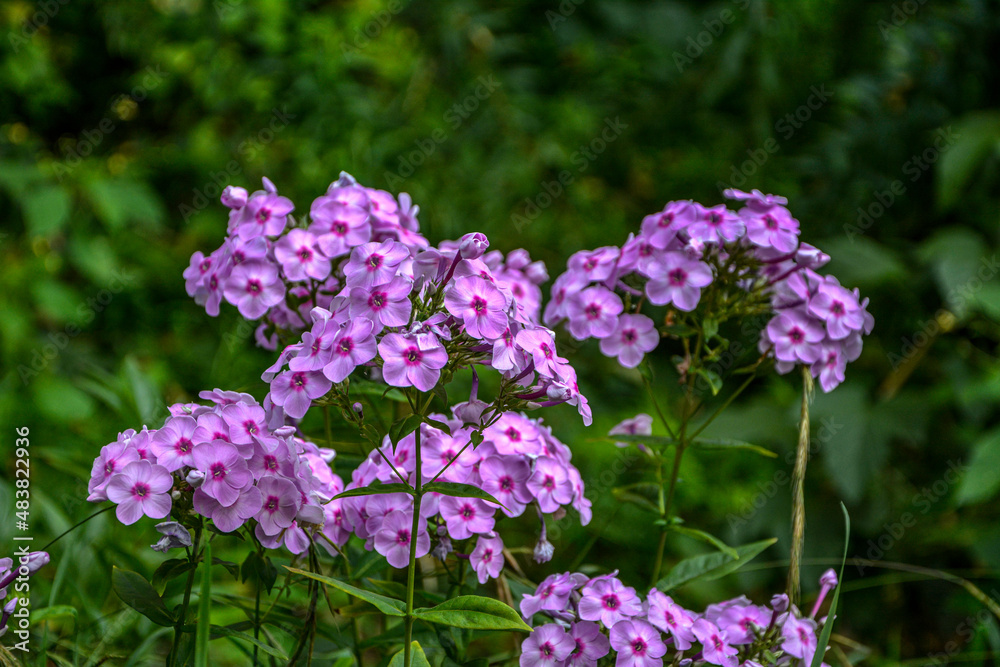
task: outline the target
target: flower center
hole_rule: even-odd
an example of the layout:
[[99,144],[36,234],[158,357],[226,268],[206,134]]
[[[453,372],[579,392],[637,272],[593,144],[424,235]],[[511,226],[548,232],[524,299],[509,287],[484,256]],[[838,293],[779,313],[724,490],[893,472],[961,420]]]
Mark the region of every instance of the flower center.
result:
[[778,229],[778,223],[776,219],[769,214],[763,217],[763,221],[765,226],[768,230],[774,230]]
[[633,639],[631,646],[634,654],[641,656],[645,654],[647,647],[646,643],[640,638]]
[[593,320],[599,318],[601,314],[601,305],[594,303],[590,303],[585,309],[585,313],[588,319]]
[[487,311],[487,302],[481,297],[477,296],[473,298],[470,306],[477,316],[483,316]]
[[176,443],[175,446],[175,451],[182,455],[186,455],[191,451],[193,446],[192,442],[189,439],[181,437]]
[[839,301],[834,301],[832,304],[830,309],[832,314],[839,316],[845,315],[846,309],[843,303]]
[[398,544],[403,545],[408,545],[410,541],[410,531],[403,529],[398,531],[396,540]]
[[265,509],[272,514],[278,510],[280,500],[277,496],[268,496],[267,500],[264,505]]
[[265,455],[264,460],[264,467],[265,469],[273,471],[278,469],[278,463],[276,458],[272,455]]
[[603,606],[607,609],[612,610],[617,610],[620,606],[620,602],[617,596],[613,594],[610,594],[603,597],[602,600]]
[[373,292],[369,299],[368,303],[371,309],[376,311],[382,309],[387,296],[386,292]]
[[313,253],[309,248],[303,247],[299,250],[298,254],[300,259],[303,263],[308,262],[312,259]]
[[225,478],[227,472],[226,468],[224,464],[220,462],[216,462],[211,465],[210,469],[210,473],[213,479],[221,480]]
[[668,274],[668,278],[671,285],[677,287],[681,287],[686,284],[687,272],[680,268],[672,269]]
[[262,291],[262,287],[261,283],[257,280],[249,280],[247,283],[246,291],[251,294],[256,295]]
[[293,390],[300,391],[304,390],[307,384],[307,380],[305,374],[301,372],[298,372],[293,374],[291,381],[291,386]]
[[342,355],[347,355],[352,351],[354,346],[352,338],[343,338],[340,342],[338,347]]
[[412,347],[407,349],[404,353],[404,358],[405,362],[409,365],[418,365],[422,357],[422,355],[419,349],[415,347]]
[[367,265],[370,271],[377,270],[381,266],[383,261],[383,256],[376,254],[374,254],[369,257],[367,261]]
[[348,228],[347,224],[342,221],[337,220],[332,224],[331,231],[335,234],[339,236],[344,236],[348,233]]
[[546,489],[550,491],[554,490],[555,484],[554,477],[550,475],[546,475],[543,482],[542,486]]
[[264,224],[268,222],[271,216],[271,210],[263,206],[256,214],[256,219],[259,224]]
[[788,337],[791,342],[797,344],[802,343],[805,338],[805,334],[799,327],[795,327],[788,332]]
[[133,496],[138,499],[142,499],[148,494],[150,490],[148,485],[142,482],[138,482],[133,485],[131,492]]
[[622,339],[624,343],[631,344],[636,341],[637,337],[636,331],[633,329],[629,329],[622,332]]

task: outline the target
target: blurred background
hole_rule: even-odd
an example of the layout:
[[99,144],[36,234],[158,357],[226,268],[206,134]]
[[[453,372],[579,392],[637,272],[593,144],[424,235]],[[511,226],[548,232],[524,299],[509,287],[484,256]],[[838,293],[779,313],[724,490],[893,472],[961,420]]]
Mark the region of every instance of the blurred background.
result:
[[[14,426],[31,427],[32,527],[36,547],[87,515],[86,482],[93,457],[122,429],[163,423],[165,406],[214,387],[266,393],[258,375],[271,361],[231,306],[212,319],[185,294],[181,274],[193,252],[221,245],[227,217],[217,195],[227,183],[256,189],[265,174],[303,211],[345,169],[367,186],[412,194],[431,242],[482,230],[501,251],[525,247],[557,276],[575,250],[622,243],[643,217],[676,198],[717,205],[726,186],[786,195],[806,240],[832,255],[829,271],[870,298],[877,327],[840,388],[813,403],[814,455],[808,469],[805,597],[815,597],[819,572],[840,562],[844,502],[854,522],[848,555],[876,562],[846,569],[836,658],[867,664],[993,664],[1000,651],[1000,626],[973,597],[935,570],[964,577],[1000,601],[1000,330],[1000,8],[996,1],[553,0],[549,2],[224,0],[17,0],[0,2],[0,471],[0,508],[13,513]],[[737,545],[773,536],[780,540],[739,575],[682,590],[678,597],[693,609],[743,591],[761,603],[784,586],[790,518],[789,453],[794,449],[800,387],[793,376],[757,380],[711,431],[773,448],[779,458],[703,453],[686,458],[677,504],[686,521]],[[657,539],[646,513],[618,503],[609,488],[642,478],[638,466],[602,480],[619,451],[596,438],[637,411],[652,412],[638,376],[602,358],[593,340],[574,352],[596,419],[586,430],[570,408],[550,410],[545,419],[572,448],[595,503],[595,521],[586,529],[561,521],[553,563],[527,568],[534,581],[569,567],[587,544],[586,563],[619,570],[630,585],[646,586]],[[125,529],[105,514],[52,547],[53,561],[32,587],[35,609],[52,604],[46,642],[87,646],[90,657],[127,656],[154,627],[122,606],[109,587],[112,563],[149,575],[161,558],[145,547],[156,540],[151,521]],[[679,395],[667,344],[654,359],[660,402],[672,410]],[[680,538],[668,545],[668,564],[705,548]],[[11,548],[12,525],[0,523],[0,556]],[[525,523],[524,546],[535,538]]]

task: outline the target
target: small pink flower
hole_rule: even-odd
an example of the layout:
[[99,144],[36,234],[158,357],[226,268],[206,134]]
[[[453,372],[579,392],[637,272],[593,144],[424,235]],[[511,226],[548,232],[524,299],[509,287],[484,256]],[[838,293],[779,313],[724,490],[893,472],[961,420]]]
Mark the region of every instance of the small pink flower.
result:
[[[409,563],[410,547],[412,536],[413,511],[395,510],[386,515],[379,530],[374,537],[374,546],[376,551],[386,557],[390,565],[398,569],[406,568]],[[425,529],[420,529],[417,536],[415,557],[419,558],[425,556],[430,550],[430,538]]]
[[666,646],[662,640],[660,633],[650,624],[640,620],[623,620],[614,625],[610,632],[610,644],[618,653],[616,667],[662,667],[663,663],[662,657],[666,654]]
[[169,514],[172,504],[169,492],[173,485],[173,478],[163,466],[145,461],[135,461],[128,464],[112,477],[106,488],[108,499],[117,504],[116,515],[123,524],[130,525],[136,522],[143,515],[156,519],[164,518]]
[[508,319],[505,313],[507,301],[494,284],[480,277],[469,276],[458,279],[445,295],[445,306],[452,315],[463,320],[466,333],[476,339],[495,339],[501,336],[508,327]]
[[503,543],[499,536],[480,536],[476,546],[470,555],[470,562],[478,577],[480,584],[485,584],[488,579],[498,577],[504,565],[505,559],[503,553]]
[[522,644],[522,651],[519,662],[520,667],[559,667],[565,659],[569,657],[576,646],[574,641],[563,628],[555,624],[547,624],[535,629]]

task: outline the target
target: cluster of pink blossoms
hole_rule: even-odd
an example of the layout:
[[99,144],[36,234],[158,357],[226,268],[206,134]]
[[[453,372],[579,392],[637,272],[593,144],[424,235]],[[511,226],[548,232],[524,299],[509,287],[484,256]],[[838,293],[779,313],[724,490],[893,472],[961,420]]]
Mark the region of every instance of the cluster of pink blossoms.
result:
[[189,267],[184,273],[187,292],[213,316],[217,315],[223,298],[249,320],[265,319],[257,330],[257,343],[274,350],[277,343],[274,333],[279,330],[300,332],[309,326],[309,312],[313,306],[327,306],[343,285],[335,267],[355,246],[392,239],[408,247],[427,247],[427,240],[418,233],[416,216],[419,210],[404,193],[396,200],[390,193],[361,186],[349,175],[343,173],[325,195],[315,199],[310,208],[311,223],[305,228],[296,226],[292,213],[295,207],[291,200],[279,195],[271,180],[263,179],[264,190],[250,193],[242,187],[228,186],[222,194],[222,203],[230,209],[227,237],[222,246],[207,256],[200,252],[194,253]]
[[837,585],[836,573],[829,569],[820,579],[821,591],[809,617],[804,619],[785,594],[773,596],[770,606],[756,605],[744,596],[711,605],[701,614],[688,610],[654,587],[643,601],[634,588],[625,585],[613,574],[591,578],[579,573],[564,573],[547,577],[532,595],[524,596],[520,605],[522,615],[529,620],[537,614],[547,615],[555,621],[537,627],[522,644],[521,667],[593,667],[613,650],[616,654],[615,667],[661,667],[665,662],[695,667],[708,664],[724,667],[759,667],[792,664],[799,659],[803,665],[810,665],[817,649],[817,622],[815,617],[827,593]]
[[[341,498],[330,502],[328,512],[333,518],[332,527],[324,533],[335,545],[345,544],[352,532],[385,557],[391,566],[402,569],[408,564],[411,539],[417,539],[416,557],[432,553],[443,560],[454,550],[459,557],[468,558],[481,583],[498,576],[504,565],[503,544],[495,525],[504,516],[517,517],[533,505],[541,521],[541,534],[534,557],[541,562],[551,559],[554,547],[545,539],[545,515],[562,516],[570,505],[579,512],[583,526],[591,520],[591,505],[584,495],[584,485],[578,470],[571,463],[570,449],[554,437],[549,428],[516,412],[504,413],[483,431],[484,440],[474,448],[469,444],[474,428],[466,424],[478,423],[483,406],[470,401],[453,407],[453,418],[434,416],[449,427],[451,435],[426,423],[421,426],[421,481],[425,484],[432,480],[467,484],[480,488],[503,504],[503,508],[477,498],[458,498],[431,492],[422,497],[418,535],[413,536],[413,498],[406,492]],[[393,446],[388,437],[379,451],[374,451],[353,473],[347,489],[365,488],[375,483],[415,483],[415,435],[410,433]],[[456,552],[452,542],[476,539],[475,546],[469,553]]]
[[[123,524],[132,525],[144,515],[158,520],[168,516],[176,503],[211,520],[218,530],[231,533],[253,519],[256,538],[267,548],[287,547],[293,554],[307,550],[311,533],[324,529],[331,519],[325,504],[345,487],[342,481],[329,467],[336,453],[295,436],[296,429],[288,425],[269,430],[265,410],[251,395],[216,390],[200,394],[211,405],[175,404],[162,429],[125,430],[115,441],[103,447],[92,468],[88,500],[96,503],[107,499],[116,504],[116,515]],[[171,538],[190,541],[186,528],[175,535],[169,525],[161,530],[168,545]]]
[[575,370],[556,352],[553,332],[538,324],[542,297],[539,285],[549,279],[543,263],[531,261],[527,251],[489,252],[486,236],[475,232],[433,248],[419,233],[415,207],[404,192],[397,201],[388,193],[361,186],[344,173],[310,208],[310,223],[299,226],[290,215],[293,206],[265,179],[265,190],[248,195],[243,189],[228,187],[221,200],[231,208],[228,239],[208,258],[196,252],[185,274],[187,291],[214,316],[223,296],[248,319],[265,318],[257,331],[257,343],[275,350],[279,342],[300,341],[285,347],[274,366],[263,374],[272,387],[265,404],[300,419],[312,403],[359,368],[391,385],[429,391],[437,384],[443,372],[480,363],[500,371],[508,382],[525,387],[518,398],[535,406],[569,402],[590,423],[590,409],[577,386]]
[[691,201],[670,201],[662,211],[644,218],[639,235],[631,235],[622,247],[611,246],[577,252],[568,260],[568,270],[557,278],[543,319],[551,327],[564,320],[571,335],[577,339],[599,338],[601,351],[627,367],[636,367],[646,354],[657,347],[661,335],[653,319],[640,312],[643,301],[689,313],[699,306],[703,292],[722,276],[745,291],[760,290],[768,296],[773,315],[760,338],[760,351],[773,354],[778,373],[787,373],[799,364],[807,365],[826,392],[843,382],[847,363],[860,356],[863,335],[870,333],[874,322],[857,290],[843,288],[835,277],[815,272],[831,258],[812,246],[799,241],[799,223],[788,211],[784,197],[726,190],[726,197],[744,202],[744,207],[735,212],[722,205],[709,208]]

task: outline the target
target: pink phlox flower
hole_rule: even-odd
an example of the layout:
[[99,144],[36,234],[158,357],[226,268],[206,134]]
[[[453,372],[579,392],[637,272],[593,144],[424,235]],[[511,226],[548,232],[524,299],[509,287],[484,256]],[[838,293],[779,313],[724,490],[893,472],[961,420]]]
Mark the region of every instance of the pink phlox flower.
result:
[[264,534],[272,537],[277,535],[284,529],[289,528],[302,505],[301,494],[293,482],[283,477],[275,476],[269,476],[260,479],[257,483],[257,487],[262,496],[262,506],[256,517],[260,531]]
[[597,285],[586,289],[569,297],[566,305],[566,309],[569,319],[569,330],[573,337],[581,341],[589,337],[602,338],[609,336],[614,332],[618,322],[618,316],[623,312],[623,305],[620,296],[603,286]]
[[156,457],[156,462],[170,472],[177,470],[184,466],[189,466],[193,465],[192,453],[196,443],[193,439],[194,433],[197,428],[197,421],[190,416],[170,417],[161,429],[157,430],[150,441],[150,449]]
[[612,628],[620,621],[640,615],[642,611],[642,604],[634,588],[625,586],[619,579],[612,577],[601,577],[593,580],[583,587],[579,608],[580,619],[594,621],[600,621],[606,628]]
[[527,482],[531,472],[529,463],[521,458],[510,456],[495,456],[486,459],[479,464],[479,474],[482,481],[481,488],[503,504],[501,510],[508,516],[513,517],[521,515],[532,499],[532,495],[527,486]]
[[204,480],[200,487],[203,492],[217,500],[222,506],[229,507],[238,500],[241,490],[253,481],[253,476],[248,469],[246,460],[232,444],[220,440],[198,444],[192,454],[194,467],[205,475]]
[[470,276],[458,279],[445,293],[445,306],[449,313],[462,320],[467,334],[474,338],[483,339],[495,339],[501,336],[508,327],[509,323],[506,313],[508,303],[496,285],[482,278]]
[[652,319],[640,314],[635,315],[627,314],[621,316],[614,331],[600,342],[600,349],[605,356],[612,357],[617,357],[621,365],[628,368],[635,368],[642,360],[645,354],[655,349],[659,342],[660,336]]
[[273,192],[269,192],[265,194],[254,194],[242,209],[236,231],[241,239],[250,239],[260,236],[278,236],[285,229],[287,222],[287,215],[294,210],[294,205],[288,198],[280,196]]
[[390,282],[370,287],[355,287],[350,290],[350,314],[352,318],[363,318],[371,320],[376,334],[386,327],[400,327],[408,324],[412,308],[409,296],[412,289],[412,281],[402,276],[396,276]]
[[378,354],[374,334],[374,325],[371,320],[363,319],[355,319],[342,326],[336,333],[331,341],[329,361],[323,368],[324,375],[333,382],[338,383],[346,379],[355,368],[372,360]]
[[611,647],[618,653],[615,667],[662,667],[663,663],[662,657],[666,654],[666,647],[658,630],[645,621],[635,619],[631,620],[621,620],[611,627],[609,637]]
[[[374,537],[374,549],[385,557],[391,566],[401,570],[409,565],[410,545],[412,538],[413,512],[397,510],[386,515],[379,530]],[[416,558],[424,557],[430,550],[430,536],[422,525],[416,537]]]
[[486,535],[481,535],[478,540],[476,546],[470,555],[470,563],[477,575],[480,584],[485,584],[489,578],[497,578],[504,567],[505,559],[503,553],[504,544],[498,535],[492,534]]
[[674,602],[672,598],[653,588],[648,595],[647,604],[648,608],[647,617],[650,623],[672,636],[677,649],[683,651],[689,649],[696,638],[692,630],[694,616],[688,611]]
[[711,268],[703,262],[691,259],[683,252],[672,251],[664,253],[648,269],[649,280],[646,285],[646,292],[652,304],[657,305],[673,304],[678,309],[687,312],[694,310],[700,300],[701,288],[708,286],[714,280]]
[[[609,431],[609,435],[651,435],[653,419],[649,414],[641,413],[632,418],[626,419],[615,426]],[[615,445],[619,447],[627,447],[631,443],[621,442],[616,442]]]
[[560,625],[552,623],[534,629],[534,630],[522,644],[522,651],[519,661],[520,667],[561,667],[576,647],[575,642]]
[[600,630],[600,626],[594,622],[581,621],[572,624],[570,628],[570,635],[576,646],[566,661],[566,667],[595,667],[598,660],[610,653],[610,641]]
[[88,501],[97,502],[108,499],[106,489],[111,478],[129,464],[140,460],[136,449],[130,446],[128,442],[123,441],[121,433],[118,440],[102,447],[99,455],[94,461],[91,473],[91,478],[88,484]]
[[390,282],[397,273],[397,268],[403,261],[409,257],[409,249],[405,246],[388,239],[381,242],[369,242],[356,247],[352,250],[350,258],[343,269],[348,287],[370,287]]
[[144,515],[156,519],[162,519],[169,514],[172,504],[171,498],[169,493],[173,485],[173,479],[168,470],[162,466],[145,461],[134,461],[127,464],[111,477],[106,488],[106,493],[109,500],[117,505],[116,516],[124,525],[131,525]]
[[238,308],[240,314],[249,320],[256,320],[265,314],[269,309],[282,301],[285,296],[285,287],[279,276],[276,266],[264,260],[250,260],[237,266],[226,280],[224,290],[226,300]]
[[481,500],[473,498],[459,498],[447,496],[440,499],[439,512],[447,525],[449,536],[453,539],[464,540],[475,534],[481,535],[490,533],[493,529],[495,524],[494,515],[496,509],[493,505]]
[[440,369],[444,367],[448,360],[448,354],[435,335],[427,333],[413,336],[398,334],[387,334],[378,344],[378,351],[383,360],[382,374],[385,381],[392,386],[402,387],[413,386],[422,391],[428,391],[434,387],[440,377]]
[[294,281],[303,281],[309,278],[320,281],[325,280],[330,273],[331,267],[330,260],[317,249],[316,237],[308,231],[296,228],[292,230],[278,241],[274,248],[275,259],[281,264],[283,272],[288,279]]
[[691,239],[698,239],[707,244],[713,244],[722,245],[728,242],[732,242],[744,235],[746,228],[744,221],[737,215],[723,205],[707,208],[695,203],[697,211],[697,217],[696,221],[687,226],[685,231]]
[[712,622],[703,618],[699,618],[692,624],[692,630],[698,641],[702,646],[702,657],[708,663],[728,667],[737,667],[738,663],[737,656],[739,650],[729,644],[727,634],[721,630]]

